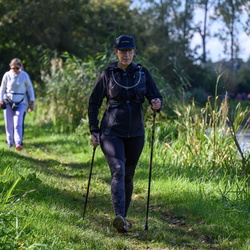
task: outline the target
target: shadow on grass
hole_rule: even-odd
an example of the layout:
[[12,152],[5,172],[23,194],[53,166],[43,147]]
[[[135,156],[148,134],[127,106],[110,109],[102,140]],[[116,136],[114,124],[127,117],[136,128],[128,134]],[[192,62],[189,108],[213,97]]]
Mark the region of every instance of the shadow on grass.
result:
[[[7,166],[10,166],[11,171],[18,171],[21,178],[15,189],[19,191],[16,196],[24,198],[36,202],[46,203],[47,207],[56,205],[64,209],[66,208],[73,211],[81,216],[81,214],[83,207],[84,199],[86,192],[87,182],[89,174],[89,163],[78,164],[74,163],[62,164],[58,161],[52,160],[39,160],[21,155],[14,151],[0,149],[0,172],[2,173]],[[78,191],[73,187],[71,189],[60,184],[60,188],[53,187],[41,180],[38,173],[42,173],[47,178],[56,177],[60,183],[62,178],[75,179],[78,184],[82,180],[82,184],[79,184]],[[103,207],[103,205],[107,203],[106,197],[100,195],[98,198],[98,206]],[[12,186],[13,180],[3,182],[4,189],[8,190]],[[74,174],[70,174],[70,170],[81,172],[83,173]],[[67,175],[63,172],[65,168],[70,168]],[[96,199],[97,195],[90,195],[89,199]],[[60,169],[56,168],[60,165]],[[28,173],[24,169],[28,169]],[[93,178],[95,178],[95,174],[93,174]],[[4,160],[2,157],[4,154]]]
[[3,134],[5,133],[5,126],[4,125],[0,125],[0,133],[4,133]]
[[[65,178],[86,178],[86,174],[87,174],[90,168],[90,158],[87,162],[77,163],[74,162],[70,163],[63,163],[57,160],[51,159],[38,159],[22,155],[12,149],[8,150],[9,149],[3,150],[0,149],[0,156],[4,156],[0,161],[1,165],[0,166],[0,170],[4,170],[4,166],[11,165],[15,166],[17,162],[21,168],[23,164],[25,168],[29,168],[31,171],[40,172],[48,176],[51,176]],[[95,165],[102,165],[104,159],[95,159]],[[46,149],[48,146],[46,142]],[[53,144],[55,143],[50,143]]]

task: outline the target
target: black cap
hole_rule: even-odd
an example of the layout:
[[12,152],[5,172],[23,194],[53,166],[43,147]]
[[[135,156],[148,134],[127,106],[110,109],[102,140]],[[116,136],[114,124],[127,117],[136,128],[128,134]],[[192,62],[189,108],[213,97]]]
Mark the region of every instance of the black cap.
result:
[[136,48],[134,38],[130,36],[126,35],[122,35],[117,38],[116,37],[115,48],[119,50],[124,49],[134,49]]

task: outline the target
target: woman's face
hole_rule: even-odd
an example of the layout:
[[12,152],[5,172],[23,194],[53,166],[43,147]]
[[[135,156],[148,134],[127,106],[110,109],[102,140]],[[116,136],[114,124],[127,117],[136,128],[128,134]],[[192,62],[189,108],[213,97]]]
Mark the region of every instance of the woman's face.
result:
[[115,54],[116,54],[118,58],[118,62],[120,66],[124,69],[125,69],[132,63],[135,52],[135,49],[127,49],[119,50],[115,49]]
[[10,67],[15,74],[18,74],[20,70],[20,66],[16,65],[13,65]]

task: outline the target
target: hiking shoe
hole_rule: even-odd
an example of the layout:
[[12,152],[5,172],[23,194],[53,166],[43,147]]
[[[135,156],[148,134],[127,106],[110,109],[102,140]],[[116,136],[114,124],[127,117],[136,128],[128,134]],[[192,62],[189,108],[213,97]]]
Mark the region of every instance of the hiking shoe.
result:
[[124,233],[128,232],[129,228],[127,224],[125,219],[122,216],[118,215],[117,215],[113,222],[113,227],[115,227],[119,233]]
[[21,145],[19,144],[16,145],[16,150],[22,151],[21,150],[23,149]]

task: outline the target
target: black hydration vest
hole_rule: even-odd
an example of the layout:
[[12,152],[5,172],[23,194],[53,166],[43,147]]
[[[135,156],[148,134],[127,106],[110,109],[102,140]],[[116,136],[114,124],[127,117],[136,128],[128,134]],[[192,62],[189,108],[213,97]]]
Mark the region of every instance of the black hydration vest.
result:
[[107,91],[108,103],[110,107],[116,107],[124,103],[137,102],[144,102],[144,98],[146,91],[146,86],[145,81],[146,81],[144,72],[142,70],[142,65],[133,63],[131,66],[135,69],[127,72],[123,72],[119,69],[110,67],[109,84],[108,82]]

